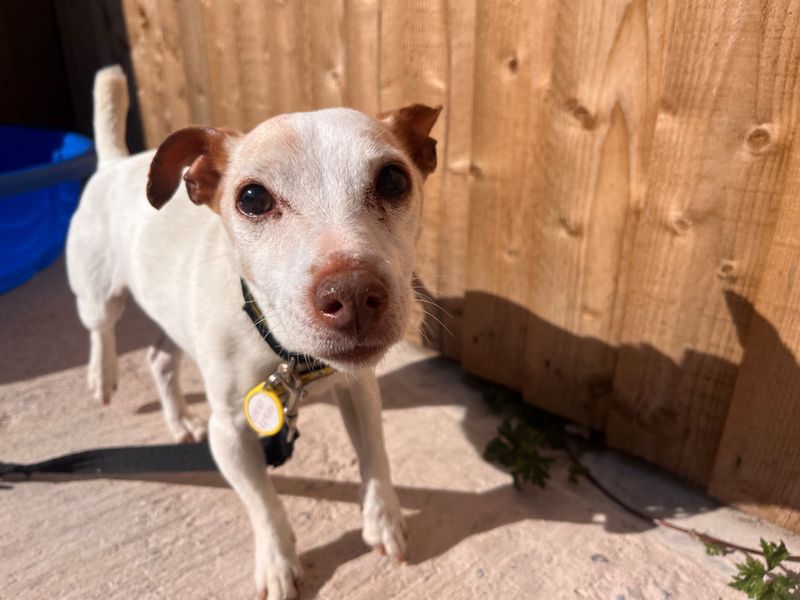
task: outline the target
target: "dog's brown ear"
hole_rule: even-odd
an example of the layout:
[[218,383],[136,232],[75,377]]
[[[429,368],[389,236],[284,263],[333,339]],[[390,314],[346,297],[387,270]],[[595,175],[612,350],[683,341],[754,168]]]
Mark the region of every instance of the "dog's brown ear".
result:
[[219,212],[218,200],[216,191],[228,159],[228,141],[238,133],[225,129],[191,127],[179,130],[168,136],[159,147],[151,163],[148,177],[147,190],[148,201],[159,210],[175,193],[179,185],[183,168],[189,167],[183,176],[190,199],[196,204],[207,204],[214,212]]
[[420,170],[426,176],[435,170],[437,162],[436,151],[436,140],[428,136],[442,110],[442,105],[433,108],[420,104],[413,104],[385,114],[381,116],[383,122],[387,124]]

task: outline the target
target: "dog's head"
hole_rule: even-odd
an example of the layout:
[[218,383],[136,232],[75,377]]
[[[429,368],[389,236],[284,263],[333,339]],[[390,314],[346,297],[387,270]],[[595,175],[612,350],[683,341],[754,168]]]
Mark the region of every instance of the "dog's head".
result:
[[441,110],[415,104],[377,119],[347,108],[277,116],[244,135],[225,129],[189,128],[172,133],[160,146],[151,164],[147,192],[150,203],[159,209],[176,193],[182,173],[190,199],[218,213],[230,238],[240,270],[261,301],[269,324],[285,347],[317,357],[343,370],[376,362],[390,346],[401,339],[408,322],[413,297],[412,280],[424,180],[436,167],[435,141],[428,136]]

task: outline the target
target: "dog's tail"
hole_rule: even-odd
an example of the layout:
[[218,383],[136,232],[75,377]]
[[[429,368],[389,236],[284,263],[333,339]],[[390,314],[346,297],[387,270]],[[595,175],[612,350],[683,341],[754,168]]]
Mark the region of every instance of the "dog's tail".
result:
[[94,116],[93,121],[95,144],[98,161],[98,170],[118,159],[130,155],[125,142],[125,122],[129,105],[127,81],[123,71],[118,65],[102,68],[96,73],[93,92],[94,98]]

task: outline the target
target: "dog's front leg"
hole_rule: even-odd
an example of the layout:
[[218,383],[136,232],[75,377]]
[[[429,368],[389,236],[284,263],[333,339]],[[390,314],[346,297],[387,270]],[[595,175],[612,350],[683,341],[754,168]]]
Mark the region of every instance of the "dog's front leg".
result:
[[364,370],[336,387],[336,395],[345,425],[359,459],[362,485],[363,537],[367,544],[400,561],[405,560],[407,531],[397,495],[391,481],[389,462],[385,447],[381,417],[381,404],[380,391],[374,372]]
[[267,597],[271,600],[295,598],[297,594],[297,583],[302,573],[295,546],[295,539],[285,509],[267,473],[263,451],[256,435],[245,424],[242,415],[218,409],[212,416],[209,423],[209,437],[212,453],[220,470],[245,504],[253,527],[255,542],[255,579],[260,598]]

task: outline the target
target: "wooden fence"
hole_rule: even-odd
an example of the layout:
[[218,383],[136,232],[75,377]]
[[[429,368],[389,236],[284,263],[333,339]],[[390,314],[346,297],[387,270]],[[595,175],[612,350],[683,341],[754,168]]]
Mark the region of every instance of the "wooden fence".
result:
[[604,431],[608,443],[680,474],[718,497],[800,530],[800,284],[796,275],[800,262],[800,138],[800,0],[519,0],[332,0],[235,2],[123,0],[147,142],[154,146],[170,131],[193,122],[247,128],[276,113],[344,105],[375,113],[415,101],[446,106],[433,134],[439,141],[439,168],[427,184],[419,268],[421,285],[442,307],[427,324],[429,342],[477,374],[523,390],[530,402]]

